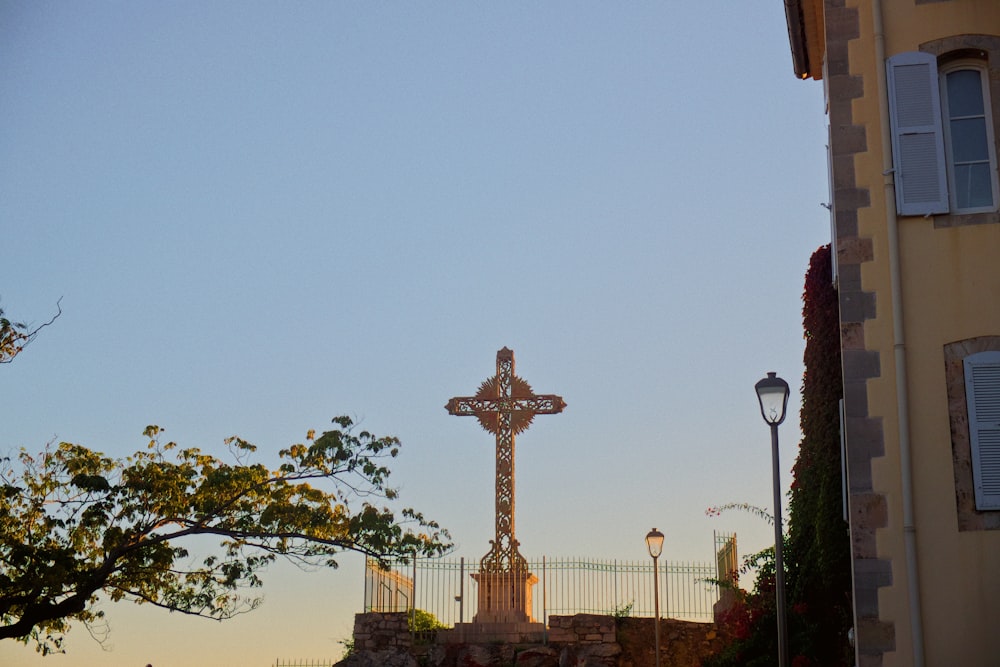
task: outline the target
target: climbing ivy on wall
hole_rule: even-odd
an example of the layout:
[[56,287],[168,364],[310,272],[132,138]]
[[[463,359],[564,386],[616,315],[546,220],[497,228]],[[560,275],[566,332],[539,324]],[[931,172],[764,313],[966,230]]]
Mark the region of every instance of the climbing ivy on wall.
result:
[[795,555],[795,570],[789,573],[791,588],[789,594],[805,623],[802,635],[797,638],[800,650],[812,659],[811,664],[834,667],[853,663],[846,633],[852,624],[849,532],[843,514],[839,400],[843,395],[838,296],[831,282],[831,249],[827,244],[813,254],[806,277],[803,298],[803,323],[806,342],[800,425],[803,436],[794,466],[789,505],[789,547]]

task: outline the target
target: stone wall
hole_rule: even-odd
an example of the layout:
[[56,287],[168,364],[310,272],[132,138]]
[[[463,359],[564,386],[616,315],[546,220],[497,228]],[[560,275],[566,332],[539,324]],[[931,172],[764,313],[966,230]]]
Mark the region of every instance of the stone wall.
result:
[[406,612],[390,612],[384,613],[373,612],[355,615],[354,638],[354,651],[380,651],[399,648],[408,650],[411,646],[411,635],[409,631]]
[[[355,653],[339,665],[343,667],[366,667],[383,666],[418,667],[559,667],[565,665],[584,665],[588,667],[654,667],[654,621],[650,618],[622,618],[585,614],[549,617],[548,645],[519,645],[508,643],[473,644],[441,643],[414,646],[408,631],[406,613],[368,613],[355,616]],[[702,659],[720,650],[722,641],[714,624],[662,619],[660,623],[661,651],[661,667],[699,667]]]
[[[661,667],[700,667],[702,660],[721,651],[725,641],[715,623],[701,623],[670,619],[660,619]],[[618,641],[622,648],[622,652],[617,667],[651,667],[655,666],[653,618],[625,618],[618,621],[617,634]]]
[[616,625],[614,617],[588,614],[579,614],[572,616],[553,616],[549,618],[549,624],[548,641],[553,644],[566,644],[570,643],[585,644],[617,643]]
[[568,665],[584,665],[596,667],[618,667],[622,649],[617,640],[616,623],[614,617],[588,614],[579,614],[572,616],[549,616],[549,627],[548,640],[550,649],[558,653],[558,661],[550,663],[540,661],[530,663],[541,667]]

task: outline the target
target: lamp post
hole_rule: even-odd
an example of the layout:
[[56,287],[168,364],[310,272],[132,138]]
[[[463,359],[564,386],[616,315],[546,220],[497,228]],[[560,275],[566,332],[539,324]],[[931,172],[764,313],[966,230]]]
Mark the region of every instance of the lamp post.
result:
[[658,579],[658,568],[657,561],[662,551],[664,539],[664,535],[655,528],[654,528],[647,534],[645,539],[650,556],[653,558],[654,566],[653,570],[654,578],[654,607],[655,613],[654,630],[655,667],[660,667],[660,622]]
[[789,385],[782,379],[777,377],[775,372],[768,372],[767,377],[756,383],[755,387],[764,421],[769,425],[771,430],[775,541],[775,576],[778,643],[778,667],[787,667],[787,631],[785,605],[784,571],[782,551],[783,543],[782,530],[778,437],[778,426],[784,421],[789,394]]

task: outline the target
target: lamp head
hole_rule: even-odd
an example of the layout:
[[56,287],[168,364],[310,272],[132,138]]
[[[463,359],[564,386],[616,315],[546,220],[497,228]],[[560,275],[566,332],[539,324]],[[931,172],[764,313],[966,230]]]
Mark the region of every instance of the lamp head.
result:
[[654,559],[658,558],[662,552],[664,540],[664,535],[654,527],[646,536],[647,547],[650,554]]
[[786,409],[789,396],[789,386],[784,380],[776,376],[776,372],[768,372],[767,377],[756,383],[755,388],[759,400],[762,416],[769,425],[777,426],[784,421],[786,414]]

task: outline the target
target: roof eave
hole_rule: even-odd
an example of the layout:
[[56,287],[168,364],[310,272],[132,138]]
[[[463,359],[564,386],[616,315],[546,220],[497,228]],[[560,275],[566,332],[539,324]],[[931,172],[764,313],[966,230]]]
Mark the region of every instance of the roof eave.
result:
[[808,78],[811,73],[808,54],[806,46],[807,40],[803,18],[802,0],[784,0],[786,20],[795,76],[800,79]]

